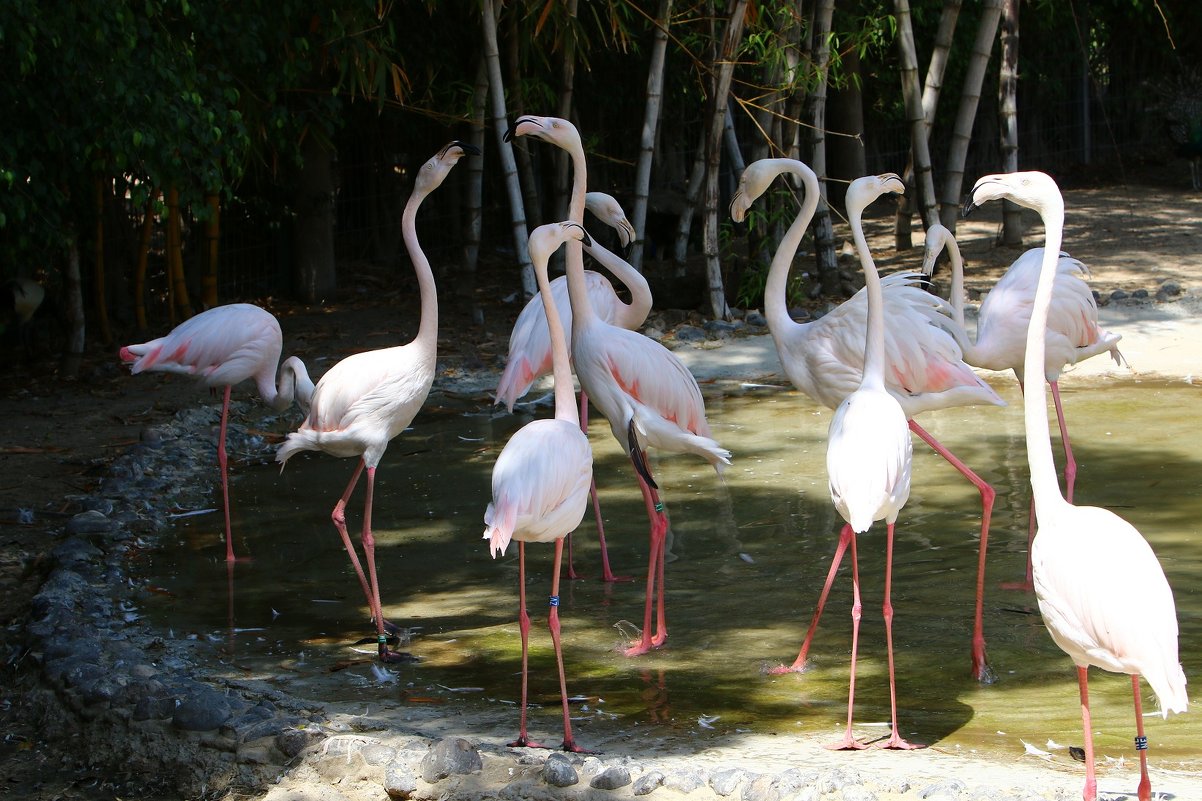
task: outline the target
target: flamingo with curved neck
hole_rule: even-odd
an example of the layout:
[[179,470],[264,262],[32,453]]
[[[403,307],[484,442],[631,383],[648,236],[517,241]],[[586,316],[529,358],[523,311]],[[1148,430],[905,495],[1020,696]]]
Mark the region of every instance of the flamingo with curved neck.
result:
[[[1147,678],[1159,701],[1162,715],[1187,710],[1186,680],[1178,659],[1178,625],[1172,591],[1152,548],[1135,527],[1106,508],[1072,505],[1060,492],[1052,451],[1043,385],[1024,396],[1024,425],[1037,528],[1031,548],[1034,588],[1043,620],[1054,642],[1071,658],[1077,668],[1085,745],[1086,777],[1083,799],[1093,801],[1097,795],[1087,670],[1091,665],[1131,676],[1141,777],[1137,791],[1140,801],[1151,799],[1139,677]],[[1039,212],[1045,226],[1045,244],[1025,345],[1024,370],[1036,376],[1045,364],[1045,336],[1056,282],[1057,262],[1063,237],[1064,205],[1059,188],[1051,177],[1039,171],[986,175],[977,181],[963,212],[992,200],[1005,199]]]

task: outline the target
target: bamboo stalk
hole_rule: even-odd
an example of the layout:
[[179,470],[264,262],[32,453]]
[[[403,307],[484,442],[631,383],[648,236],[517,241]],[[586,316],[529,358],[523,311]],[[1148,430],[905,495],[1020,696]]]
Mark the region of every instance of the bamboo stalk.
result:
[[141,228],[135,272],[135,284],[134,288],[136,324],[140,331],[145,331],[148,327],[146,315],[145,292],[145,287],[150,245],[153,231],[153,215],[154,203],[158,196],[158,189],[153,189],[147,201],[145,213]]
[[[168,190],[167,198],[168,218],[168,243],[167,256],[169,283],[172,288],[173,310],[180,312],[181,320],[185,320],[192,316],[191,306],[184,274],[182,255],[182,239],[178,189],[173,187]],[[171,320],[174,325],[174,312]]]
[[101,339],[104,345],[111,345],[112,339],[107,310],[104,253],[104,180],[98,176],[94,182],[94,194],[96,218],[94,244],[94,298]]
[[220,227],[220,198],[217,192],[211,192],[206,195],[206,202],[210,212],[210,217],[205,226],[205,231],[207,250],[207,258],[206,271],[202,283],[202,302],[205,308],[212,308],[218,305],[218,262]]

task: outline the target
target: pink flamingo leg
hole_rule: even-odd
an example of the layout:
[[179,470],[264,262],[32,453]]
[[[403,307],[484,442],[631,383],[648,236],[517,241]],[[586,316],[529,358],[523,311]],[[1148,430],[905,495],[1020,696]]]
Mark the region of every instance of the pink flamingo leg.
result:
[[[664,606],[663,566],[667,526],[667,521],[656,491],[650,487],[640,473],[636,472],[646,505],[649,521],[649,554],[642,636],[640,640],[624,652],[627,657],[642,655],[652,649],[662,646],[667,637],[666,614]],[[656,630],[652,637],[652,614],[653,596],[657,599]]]
[[227,385],[224,390],[222,412],[217,453],[222,483],[224,520],[225,526],[225,543],[227,547],[226,562],[232,562],[236,560],[232,543],[232,533],[228,479],[228,457],[226,447],[226,439],[229,405],[231,394],[231,386]]
[[1077,465],[1072,450],[1058,385],[1058,381],[1051,381],[1050,385],[1066,460],[1064,471],[1066,487],[1066,500],[1072,504],[1077,472]]
[[1078,666],[1079,691],[1082,713],[1086,770],[1086,781],[1083,791],[1083,801],[1096,801],[1097,796],[1091,716],[1089,706],[1087,667]]
[[361,537],[370,578],[370,599],[372,615],[376,623],[379,659],[385,662],[395,662],[408,661],[408,656],[390,650],[387,645],[386,624],[383,614],[378,579],[378,574],[375,562],[375,547],[371,524],[371,518],[374,493],[374,479],[377,468],[367,467],[367,479],[363,527]]
[[[613,573],[609,561],[603,521],[594,478],[590,485],[590,497],[595,519],[602,561],[602,581],[608,583],[632,580],[627,576],[618,576]],[[582,432],[588,435],[588,396],[583,390],[580,394],[580,424]],[[581,578],[574,570],[572,554],[572,540],[573,534],[568,534],[568,546],[567,579],[574,580]]]
[[1140,675],[1131,675],[1137,734],[1136,745],[1140,760],[1141,778],[1137,792],[1138,801],[1151,801],[1151,788],[1147,765],[1147,741],[1144,730],[1140,683]]
[[521,639],[521,693],[519,735],[517,739],[507,744],[510,747],[531,747],[538,748],[545,747],[536,742],[529,740],[527,732],[528,680],[528,641],[530,625],[530,619],[527,612],[526,600],[525,561],[525,542],[519,541],[519,624]]
[[563,539],[556,540],[552,579],[552,583],[548,624],[556,656],[562,704],[564,731],[562,750],[577,753],[594,753],[579,746],[575,741],[572,734],[565,674],[561,644],[561,631],[558,612],[559,604],[559,591],[560,569],[563,550]]
[[890,737],[881,747],[889,749],[908,750],[926,747],[921,744],[912,744],[901,738],[898,731],[892,624],[894,612],[891,602],[891,586],[894,539],[894,523],[889,523],[887,527],[887,542],[885,582],[883,612],[886,630],[890,691],[892,732]]
[[980,492],[982,507],[982,521],[980,535],[971,656],[971,675],[979,682],[990,684],[997,680],[987,661],[983,631],[983,599],[989,530],[992,510],[996,494],[994,489],[948,450],[912,418],[909,422],[909,428],[969,480]]
[[364,595],[370,608],[372,608],[372,592],[356,551],[352,543],[346,525],[345,508],[366,464],[360,459],[344,492],[331,513],[331,519],[339,533],[345,548],[358,577]]
[[825,747],[832,750],[859,750],[866,747],[855,739],[852,732],[852,724],[854,704],[855,677],[858,647],[858,638],[862,609],[858,577],[858,563],[855,537],[853,533],[850,543],[853,587],[853,603],[852,612],[853,630],[850,669],[847,724],[843,739],[835,743],[829,744]]
[[807,666],[807,655],[835,577],[838,568],[844,555],[846,549],[854,537],[854,533],[850,525],[846,524],[842,528],[835,553],[832,559],[831,565],[815,611],[798,656],[790,666],[779,666],[769,670],[769,675],[775,675],[794,672],[804,672]]

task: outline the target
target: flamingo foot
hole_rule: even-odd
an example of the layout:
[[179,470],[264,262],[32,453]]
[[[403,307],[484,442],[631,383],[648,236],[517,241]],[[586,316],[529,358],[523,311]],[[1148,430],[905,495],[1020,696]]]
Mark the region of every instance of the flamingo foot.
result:
[[998,587],[1003,590],[1011,591],[1034,592],[1034,587],[1032,579],[1028,579],[1018,582],[1001,582]]
[[794,673],[799,674],[807,672],[813,664],[808,661],[796,661],[790,665],[780,665],[770,668],[766,671],[767,675],[782,675]]
[[405,652],[392,651],[386,645],[381,644],[378,651],[380,661],[389,664],[413,664],[421,661],[420,659],[412,654]]
[[997,675],[988,663],[984,650],[983,642],[979,647],[974,643],[972,655],[972,676],[979,683],[986,686],[996,683],[997,679]]
[[895,731],[888,740],[875,744],[877,748],[893,750],[916,750],[926,748],[926,744],[918,743],[911,743],[903,739]]
[[640,656],[647,653],[654,648],[651,638],[645,637],[641,640],[636,642],[630,646],[623,652],[625,656],[630,657]]
[[666,630],[659,632],[652,638],[651,643],[652,647],[657,649],[663,646],[666,642],[668,636]]
[[824,745],[824,748],[831,750],[863,750],[867,748],[867,745],[854,739],[849,731],[842,740]]
[[526,735],[522,734],[514,741],[507,743],[507,747],[516,748],[548,748],[545,745],[528,739]]
[[605,583],[616,583],[629,582],[633,580],[633,576],[621,575],[617,575],[608,570],[603,572],[601,580]]
[[596,755],[602,753],[599,751],[586,749],[578,745],[572,737],[564,740],[561,746],[561,749],[566,752],[590,755]]

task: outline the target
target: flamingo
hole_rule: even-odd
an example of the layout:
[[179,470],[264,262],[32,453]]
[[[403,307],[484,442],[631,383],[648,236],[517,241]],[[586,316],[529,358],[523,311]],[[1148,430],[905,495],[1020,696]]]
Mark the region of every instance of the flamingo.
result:
[[[1045,346],[1044,377],[1050,385],[1066,460],[1064,469],[1067,501],[1072,503],[1077,471],[1063,410],[1058,380],[1064,367],[1108,351],[1116,364],[1123,364],[1123,357],[1116,346],[1122,335],[1105,331],[1099,326],[1097,305],[1086,279],[1090,276],[1089,267],[1061,252],[1057,262],[1053,300],[1049,310]],[[1043,257],[1043,248],[1034,248],[1021,255],[986,296],[979,309],[976,342],[965,335],[960,341],[966,362],[977,367],[998,371],[1013,370],[1021,388],[1025,386],[1024,356],[1027,330]],[[966,331],[964,324],[963,258],[955,238],[947,228],[937,223],[927,230],[923,272],[930,277],[941,251],[948,250],[953,272],[950,298],[958,331]],[[1002,586],[1031,589],[1030,539],[1034,537],[1034,511],[1032,507],[1029,529],[1026,583]]]
[[178,373],[197,377],[203,385],[212,389],[224,387],[217,456],[221,475],[227,563],[235,562],[231,532],[226,435],[232,386],[253,378],[263,401],[278,412],[288,408],[295,398],[307,410],[314,386],[302,361],[293,355],[279,365],[282,348],[282,332],[277,320],[270,312],[252,304],[236,303],[211,308],[188,319],[163,337],[143,343],[122,347],[118,353],[121,361],[130,365],[131,374],[150,372]]
[[[1052,451],[1043,387],[1024,396],[1024,422],[1037,529],[1031,548],[1035,592],[1043,621],[1055,643],[1071,658],[1077,668],[1085,745],[1086,775],[1083,798],[1092,801],[1097,795],[1088,689],[1089,666],[1131,675],[1141,776],[1137,797],[1143,801],[1151,798],[1139,679],[1146,677],[1160,703],[1162,717],[1187,711],[1186,679],[1178,660],[1178,627],[1173,593],[1153,550],[1135,527],[1106,508],[1071,505],[1060,492]],[[1046,367],[1045,338],[1057,275],[1064,220],[1063,198],[1053,178],[1039,171],[986,175],[977,181],[964,209],[965,213],[988,201],[1004,198],[1039,213],[1045,225],[1045,242],[1025,346],[1024,369],[1029,376]]]
[[[644,449],[649,446],[672,452],[690,452],[708,461],[720,474],[731,454],[712,439],[698,383],[679,358],[653,339],[602,321],[592,307],[584,276],[582,247],[569,240],[566,264],[572,315],[572,359],[581,388],[608,421],[613,434],[633,462],[648,513],[650,547],[643,626],[640,640],[624,650],[627,656],[635,656],[661,646],[668,637],[664,605],[664,552],[668,522],[647,464]],[[562,118],[523,116],[516,121],[505,137],[530,135],[565,149],[572,159],[574,174],[570,208],[570,218],[575,221],[583,215],[586,168],[583,147],[576,127]],[[656,631],[652,636],[651,619],[653,595],[656,602]]]
[[[504,403],[511,413],[516,400],[526,394],[534,381],[551,371],[551,346],[543,303],[539,297],[532,297],[518,316],[510,337],[507,361],[498,384],[495,403]],[[593,257],[623,282],[632,295],[629,305],[620,299],[608,279],[595,271],[585,271],[588,293],[601,318],[615,325],[636,331],[645,321],[652,307],[652,296],[646,278],[626,261],[592,239],[584,247]],[[634,239],[634,230],[617,200],[603,192],[586,192],[585,207],[617,232],[623,249]],[[594,487],[591,493],[602,560],[602,581],[609,582],[620,580],[612,571],[609,561],[603,523]],[[550,282],[552,296],[564,326],[570,331],[572,316],[565,275]],[[587,432],[587,395],[582,393],[580,399],[580,418],[582,429]],[[573,565],[570,534],[568,540],[568,578],[577,578]]]
[[558,618],[560,571],[565,538],[580,524],[586,509],[592,474],[592,454],[587,435],[581,430],[573,395],[573,384],[564,332],[547,275],[547,264],[551,254],[567,240],[590,242],[582,227],[572,221],[541,226],[530,235],[529,250],[534,267],[549,333],[553,359],[555,418],[528,422],[512,436],[499,455],[492,471],[492,500],[485,513],[485,537],[493,558],[505,551],[511,539],[519,542],[519,619],[522,653],[522,674],[519,736],[510,747],[543,747],[527,738],[528,640],[530,624],[526,606],[525,551],[526,542],[555,542],[548,624],[557,660],[563,713],[564,751],[582,752],[572,736]]
[[[923,411],[982,403],[1005,405],[1001,398],[961,360],[948,304],[921,288],[922,276],[914,273],[893,273],[880,281],[884,316],[890,321],[884,335],[885,387],[901,405],[907,417],[908,427],[973,483],[982,497],[982,514],[970,668],[977,681],[992,682],[992,672],[987,663],[983,630],[983,598],[988,534],[995,491],[912,418]],[[762,159],[747,166],[731,204],[731,215],[737,222],[779,174],[790,173],[800,178],[806,190],[802,207],[774,255],[765,289],[765,315],[785,372],[796,387],[816,401],[835,409],[860,385],[866,358],[863,332],[867,321],[868,298],[867,287],[817,321],[798,324],[789,316],[786,303],[786,284],[790,265],[817,206],[819,194],[817,176],[806,164],[792,159]],[[838,567],[852,536],[846,531],[841,536],[818,604],[797,658],[791,665],[774,668],[771,673],[804,672],[809,649]]]
[[864,208],[885,193],[904,193],[904,185],[895,174],[862,177],[849,184],[845,205],[865,277],[867,320],[862,376],[858,387],[841,402],[831,420],[828,436],[827,459],[830,493],[835,506],[846,522],[839,539],[850,541],[853,585],[853,626],[847,724],[843,739],[827,747],[835,749],[860,749],[866,747],[852,735],[856,663],[861,612],[856,545],[856,535],[868,531],[876,520],[884,520],[887,527],[886,566],[883,612],[886,626],[891,706],[892,735],[882,747],[897,749],[920,747],[907,742],[898,734],[892,632],[891,577],[895,521],[909,497],[912,468],[912,445],[904,409],[885,384],[885,350],[884,299],[880,281],[859,221]]
[[[331,516],[358,576],[377,629],[378,651],[381,661],[402,661],[406,656],[388,650],[377,577],[371,519],[376,469],[390,441],[408,426],[424,403],[431,388],[435,370],[438,323],[437,294],[431,267],[418,241],[415,224],[416,214],[424,198],[439,186],[464,154],[479,154],[478,147],[454,140],[421,166],[402,216],[403,237],[417,277],[421,301],[421,314],[417,337],[405,345],[356,353],[341,360],[321,377],[312,395],[310,413],[298,430],[290,434],[275,455],[282,468],[291,456],[301,450],[318,450],[337,457],[358,457],[358,463]],[[346,530],[345,507],[364,469],[368,475],[361,538],[370,578],[370,584]]]

